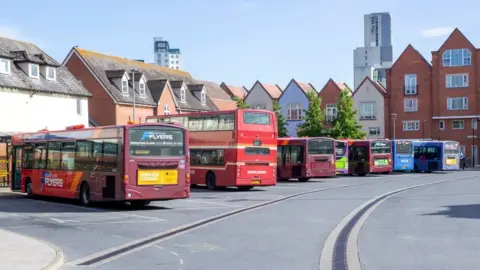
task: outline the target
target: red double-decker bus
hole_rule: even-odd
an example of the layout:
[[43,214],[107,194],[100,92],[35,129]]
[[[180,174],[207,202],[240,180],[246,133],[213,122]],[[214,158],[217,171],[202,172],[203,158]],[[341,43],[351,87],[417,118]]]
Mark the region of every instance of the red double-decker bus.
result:
[[295,178],[302,182],[306,182],[312,178],[321,177],[331,177],[336,176],[335,155],[335,140],[330,138],[322,137],[304,137],[300,138],[278,138],[277,161],[277,179],[282,180],[287,180],[291,178]]
[[381,173],[388,174],[392,172],[393,166],[391,141],[387,139],[374,139],[370,140],[348,140],[349,148],[348,156],[349,166],[348,170],[350,175],[356,174],[362,176],[364,176],[369,173]]
[[72,126],[60,131],[43,131],[14,135],[12,139],[13,171],[12,190],[26,193],[30,195],[39,195],[77,199],[85,206],[97,201],[128,201],[134,206],[146,206],[152,201],[188,198],[190,193],[188,143],[188,133],[184,127],[178,125],[160,124],[127,124],[129,125],[86,128],[82,125]]
[[234,186],[244,190],[249,190],[256,186],[269,186],[276,185],[276,160],[277,138],[277,126],[275,114],[271,111],[247,109],[236,109],[238,110],[192,113],[175,115],[153,116],[147,117],[147,122],[175,122],[183,125],[189,129],[191,165],[191,184],[196,185],[205,185],[212,190],[218,187]]

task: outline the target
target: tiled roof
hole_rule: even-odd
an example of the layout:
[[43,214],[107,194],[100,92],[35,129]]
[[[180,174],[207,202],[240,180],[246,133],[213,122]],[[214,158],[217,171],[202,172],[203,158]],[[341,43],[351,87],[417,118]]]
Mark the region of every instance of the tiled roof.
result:
[[[176,102],[178,105],[179,109],[184,110],[200,110],[205,111],[212,110],[216,110],[216,108],[212,101],[206,95],[206,104],[202,105],[200,98],[197,98],[192,92],[188,85],[183,81],[169,81],[172,88]],[[185,102],[182,102],[181,97],[181,87],[184,86],[186,90],[185,93]]]
[[225,87],[227,87],[230,92],[235,96],[239,98],[246,98],[244,97],[248,94],[248,90],[243,86],[241,87],[230,85],[226,85],[228,84],[223,83]]
[[235,101],[222,99],[211,98],[211,101],[214,103],[218,110],[223,110],[221,111],[228,110],[232,110],[237,109],[237,105]]
[[352,96],[354,96],[356,94],[366,81],[369,81],[375,88],[378,92],[384,96],[388,95],[387,94],[387,92],[385,88],[378,82],[374,81],[368,76],[366,76],[359,85],[355,91],[354,91]]
[[147,83],[149,89],[151,93],[153,100],[158,103],[163,92],[164,91],[165,91],[168,80],[164,79],[160,80],[148,80]]
[[236,102],[232,100],[228,94],[217,84],[215,82],[207,81],[198,81],[204,84],[206,88],[207,95],[211,100],[214,104],[217,109],[220,110],[232,110],[237,108],[237,106]]
[[304,83],[303,83],[296,81],[296,82],[303,92],[306,94],[313,91],[314,92],[316,93],[317,92],[315,88],[309,83],[308,84]]
[[263,84],[262,82],[261,84],[263,87],[267,92],[273,99],[278,99],[282,93],[282,92],[281,88],[277,85]]
[[[14,40],[2,37],[0,37],[0,57],[11,59],[11,74],[0,74],[0,87],[13,88],[26,90],[77,96],[92,96],[75,77],[70,72],[66,67],[62,66],[35,45],[31,43]],[[23,62],[29,62],[55,67],[56,71],[56,81],[51,81],[40,75],[39,79],[31,78],[17,65]]]

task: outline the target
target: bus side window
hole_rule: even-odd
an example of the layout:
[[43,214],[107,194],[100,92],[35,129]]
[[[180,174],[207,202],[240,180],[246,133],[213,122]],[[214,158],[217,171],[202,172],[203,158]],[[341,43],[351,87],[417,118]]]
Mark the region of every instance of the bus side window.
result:
[[223,115],[219,115],[219,123],[218,130],[234,130],[234,115],[232,114],[221,114]]
[[117,139],[105,139],[103,143],[104,143],[103,156],[103,171],[108,172],[117,172],[118,170],[118,150],[119,140]]
[[85,171],[92,171],[95,165],[95,159],[93,156],[93,150],[92,152],[93,145],[92,141],[77,141],[76,146],[75,167],[76,170]]
[[63,142],[62,145],[62,152],[61,169],[64,170],[74,170],[75,162],[75,142]]
[[34,145],[30,143],[29,144],[25,144],[23,148],[22,161],[22,168],[25,169],[32,169],[34,164],[33,151]]
[[33,168],[36,169],[46,169],[47,152],[46,143],[37,143],[35,147],[34,154],[34,164]]
[[217,116],[205,116],[203,120],[203,131],[213,131],[218,130],[219,122],[219,117]]
[[103,141],[99,140],[93,140],[93,158],[95,162],[92,171],[102,171],[103,165]]
[[282,163],[283,147],[285,146],[278,146],[277,149],[277,162],[278,164],[282,164],[283,162]]
[[301,147],[299,146],[291,146],[291,164],[295,164],[302,163],[303,161],[303,159],[301,157]]
[[52,170],[56,170],[60,169],[61,159],[61,142],[48,142],[47,162],[47,169]]

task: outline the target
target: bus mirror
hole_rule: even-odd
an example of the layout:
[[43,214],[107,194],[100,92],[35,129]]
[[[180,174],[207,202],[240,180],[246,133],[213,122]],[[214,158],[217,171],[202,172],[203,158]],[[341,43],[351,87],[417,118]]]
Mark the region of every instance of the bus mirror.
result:
[[82,129],[85,127],[83,124],[78,124],[80,125],[67,126],[65,129],[67,130]]

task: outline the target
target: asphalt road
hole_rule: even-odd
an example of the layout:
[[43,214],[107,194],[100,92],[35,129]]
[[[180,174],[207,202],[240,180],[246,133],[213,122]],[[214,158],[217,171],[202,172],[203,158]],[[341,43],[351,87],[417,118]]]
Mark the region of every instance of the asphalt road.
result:
[[[147,209],[133,210],[126,206],[111,206],[107,208],[85,208],[68,201],[48,200],[33,200],[20,197],[0,198],[0,228],[32,236],[51,243],[62,249],[66,258],[64,269],[80,269],[82,264],[99,269],[230,269],[267,269],[284,270],[319,269],[319,260],[328,237],[347,215],[361,205],[377,196],[399,189],[417,185],[442,181],[446,182],[405,191],[392,196],[375,208],[364,224],[358,237],[359,259],[364,269],[473,269],[480,264],[480,258],[472,255],[480,248],[479,218],[480,214],[479,171],[426,174],[405,174],[359,177],[340,177],[332,179],[318,179],[305,183],[295,181],[278,183],[276,187],[260,188],[244,192],[234,190],[220,191],[194,190],[190,199],[155,203]],[[138,239],[148,241],[153,236],[177,229],[188,224],[247,207],[266,203],[297,194],[298,196],[224,218],[184,232],[149,243],[137,244]]]

